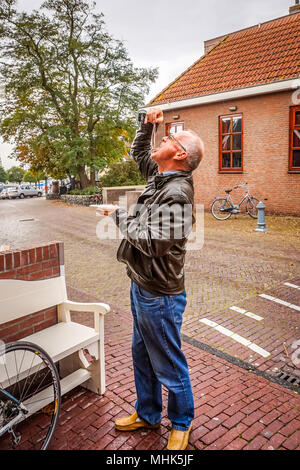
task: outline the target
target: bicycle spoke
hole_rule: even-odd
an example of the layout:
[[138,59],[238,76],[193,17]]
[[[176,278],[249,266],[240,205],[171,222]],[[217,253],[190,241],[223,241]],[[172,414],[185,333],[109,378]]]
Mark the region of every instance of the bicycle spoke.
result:
[[[39,383],[38,387],[35,391],[34,393],[37,394],[42,384],[49,373],[50,372],[48,369],[46,376],[45,374],[43,380]],[[21,402],[21,399],[20,400]]]
[[5,368],[7,376],[8,382],[9,380],[9,385],[11,385],[10,382],[10,380],[8,372],[6,365],[6,363],[4,363]]
[[[41,364],[40,365],[38,369],[34,375],[31,381],[29,386],[27,387],[26,392],[29,390],[33,382],[36,377],[38,372],[39,372]],[[26,394],[25,392],[22,397],[22,399],[24,399],[23,397],[27,395]]]
[[[33,365],[33,363],[35,359],[35,357],[37,356],[33,355],[33,358],[31,362],[30,368],[28,370],[30,371]],[[27,375],[23,388],[23,392],[25,388],[29,377],[29,375]],[[21,394],[21,396],[24,396],[24,394]],[[20,400],[21,402],[21,397]]]
[[53,395],[51,394],[50,396],[46,396],[41,399],[33,401],[32,401],[28,403],[26,399],[26,406],[32,405],[37,403],[42,402],[46,400],[50,399],[50,403],[54,401],[54,393]]
[[258,215],[257,204],[258,206],[259,201],[255,198],[249,198],[247,202],[246,209],[247,212],[250,217],[257,219]]
[[[17,375],[17,379],[14,385],[13,393],[12,393],[14,396],[15,392],[16,385],[18,385],[19,393],[19,397],[20,395],[20,384],[18,378],[19,380],[19,373],[17,365],[16,355],[16,351],[14,351],[14,356],[16,368]],[[21,368],[20,369],[21,371]]]

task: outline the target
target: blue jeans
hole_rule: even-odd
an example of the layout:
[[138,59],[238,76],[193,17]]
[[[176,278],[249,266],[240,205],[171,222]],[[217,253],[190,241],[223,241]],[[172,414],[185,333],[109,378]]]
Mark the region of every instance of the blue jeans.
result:
[[183,313],[186,306],[186,293],[172,296],[156,296],[141,288],[132,281],[130,293],[133,318],[132,354],[137,395],[136,410],[140,418],[150,424],[156,424],[161,421],[162,401],[162,384],[168,389],[168,415],[174,429],[184,431],[188,430],[194,417],[194,405],[190,378],[186,359],[181,349],[181,343],[180,332]]

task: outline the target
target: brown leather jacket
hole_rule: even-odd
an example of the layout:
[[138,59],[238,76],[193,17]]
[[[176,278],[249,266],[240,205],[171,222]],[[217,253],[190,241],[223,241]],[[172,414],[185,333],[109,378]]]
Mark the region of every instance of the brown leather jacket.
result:
[[[194,219],[192,214],[194,193],[192,173],[180,171],[165,175],[159,174],[157,165],[151,158],[151,138],[153,125],[149,122],[138,130],[131,149],[131,154],[137,163],[142,174],[147,181],[146,188],[138,200],[134,215],[130,215],[122,209],[118,209],[112,216],[124,236],[117,253],[117,259],[127,265],[127,274],[136,284],[154,294],[161,295],[175,295],[184,292],[184,273],[185,247],[188,236],[192,229]],[[159,224],[153,222],[160,211],[163,215]]]

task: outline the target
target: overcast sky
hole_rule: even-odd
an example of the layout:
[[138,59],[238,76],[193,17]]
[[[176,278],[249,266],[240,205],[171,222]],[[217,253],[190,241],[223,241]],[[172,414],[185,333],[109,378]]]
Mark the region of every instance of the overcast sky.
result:
[[[107,29],[114,37],[123,41],[135,66],[159,67],[159,77],[151,89],[146,101],[153,97],[165,87],[188,67],[203,55],[203,42],[207,40],[288,14],[290,6],[296,2],[294,0],[152,0],[96,0],[96,8],[98,12],[103,12]],[[17,163],[7,158],[12,149],[10,145],[1,143],[0,138],[0,154],[5,170]],[[19,9],[31,11],[40,7],[42,0],[19,0]]]

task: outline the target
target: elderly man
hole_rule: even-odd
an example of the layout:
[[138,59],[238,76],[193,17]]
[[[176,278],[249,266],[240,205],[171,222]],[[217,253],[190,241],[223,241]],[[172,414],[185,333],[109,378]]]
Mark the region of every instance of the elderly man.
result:
[[151,139],[154,126],[163,122],[163,111],[158,108],[149,108],[132,145],[131,154],[137,163],[142,174],[147,179],[147,186],[138,201],[135,214],[129,216],[125,210],[102,206],[103,213],[113,217],[124,236],[117,254],[118,261],[126,263],[127,273],[131,280],[131,307],[133,319],[132,351],[137,398],[135,414],[115,420],[115,429],[122,431],[133,431],[141,428],[156,429],[160,426],[162,407],[162,384],[168,389],[168,415],[172,423],[167,449],[172,450],[184,450],[187,446],[194,416],[194,405],[190,378],[186,359],[181,349],[180,332],[183,314],[187,303],[184,282],[184,269],[185,247],[188,235],[192,228],[194,195],[192,173],[199,165],[203,157],[204,149],[202,140],[192,131],[184,131],[163,138],[159,146],[151,151]]

